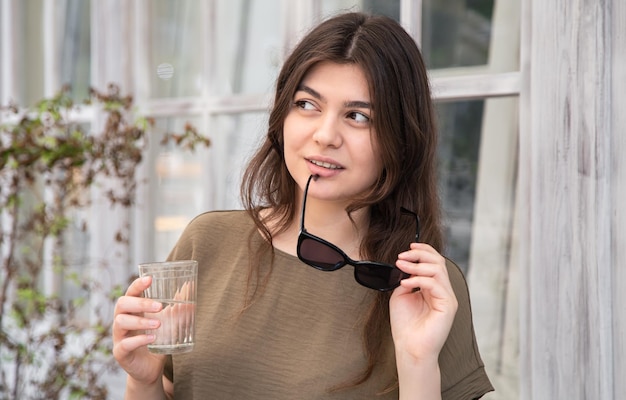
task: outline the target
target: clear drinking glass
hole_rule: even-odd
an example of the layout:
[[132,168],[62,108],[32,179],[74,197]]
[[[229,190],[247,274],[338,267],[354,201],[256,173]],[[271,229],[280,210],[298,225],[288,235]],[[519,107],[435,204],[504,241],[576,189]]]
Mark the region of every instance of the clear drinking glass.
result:
[[158,301],[163,304],[162,311],[155,313],[146,313],[145,317],[157,319],[161,322],[160,328],[145,331],[156,336],[155,341],[147,346],[152,353],[165,354],[185,353],[193,350],[195,331],[195,318],[197,275],[197,260],[184,260],[182,261],[174,261],[143,263],[139,265],[140,276],[152,276],[151,286],[144,291],[144,297]]

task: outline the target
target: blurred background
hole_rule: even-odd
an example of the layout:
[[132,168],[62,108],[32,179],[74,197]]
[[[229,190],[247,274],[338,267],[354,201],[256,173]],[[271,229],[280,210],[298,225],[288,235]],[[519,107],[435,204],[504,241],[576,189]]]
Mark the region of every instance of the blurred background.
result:
[[[91,225],[87,231],[76,231],[67,252],[76,265],[86,265],[94,259],[110,258],[116,273],[103,279],[122,284],[135,273],[137,262],[164,260],[187,223],[196,215],[207,210],[240,208],[238,189],[243,166],[265,131],[274,81],[285,55],[309,28],[330,15],[349,10],[361,10],[397,19],[418,42],[430,72],[440,126],[440,192],[444,207],[447,240],[446,255],[456,261],[466,274],[472,295],[475,329],[483,358],[497,394],[485,398],[519,399],[519,287],[515,228],[518,223],[517,179],[520,73],[520,0],[300,0],[105,0],[1,0],[0,5],[0,104],[30,107],[42,98],[56,94],[65,83],[71,85],[71,95],[77,102],[89,97],[89,87],[104,89],[111,82],[119,85],[122,93],[134,96],[136,114],[155,119],[139,174],[142,182],[135,207],[129,212],[110,210],[95,191],[84,195],[94,197],[88,216]],[[160,136],[169,131],[180,130],[189,121],[213,143],[190,154],[172,146],[158,146]],[[120,222],[131,228],[130,252],[117,252],[111,238]],[[87,106],[70,117],[88,130],[101,124],[97,111]],[[121,398],[124,377],[114,373],[109,377],[111,398]],[[51,290],[69,296],[62,282],[42,282]]]

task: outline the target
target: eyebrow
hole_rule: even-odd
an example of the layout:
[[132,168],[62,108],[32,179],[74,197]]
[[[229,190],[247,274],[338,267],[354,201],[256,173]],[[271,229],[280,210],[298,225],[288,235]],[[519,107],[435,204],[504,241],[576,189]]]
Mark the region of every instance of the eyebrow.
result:
[[[322,102],[326,102],[326,98],[319,93],[315,90],[305,85],[298,85],[297,91],[303,91],[309,94]],[[344,103],[344,107],[349,108],[363,108],[372,109],[371,103],[364,101],[354,100],[356,101],[348,101]]]

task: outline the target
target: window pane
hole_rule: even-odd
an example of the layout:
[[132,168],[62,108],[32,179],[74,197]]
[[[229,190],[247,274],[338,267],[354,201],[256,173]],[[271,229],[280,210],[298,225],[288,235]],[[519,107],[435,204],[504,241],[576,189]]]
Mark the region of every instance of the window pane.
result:
[[192,152],[182,149],[171,144],[165,147],[158,144],[164,132],[181,132],[186,122],[200,128],[200,119],[178,118],[158,119],[151,138],[150,175],[148,179],[149,193],[145,201],[149,215],[148,219],[153,224],[147,231],[153,232],[154,238],[146,238],[149,242],[148,250],[151,259],[161,260],[165,259],[190,220],[197,215],[208,210],[221,209],[241,209],[239,190],[242,173],[247,161],[257,146],[267,124],[267,115],[263,113],[221,115],[214,118],[210,135],[200,129],[200,133],[211,138],[211,146],[207,148],[201,147]]
[[60,51],[61,75],[60,80],[62,84],[70,84],[72,96],[75,100],[80,101],[88,98],[89,94],[91,61],[90,56],[91,47],[90,46],[90,17],[91,3],[83,0],[66,0],[65,7],[58,7],[57,26],[59,30],[57,34],[60,41]]
[[519,69],[519,0],[450,0],[444,1],[424,0],[422,18],[422,49],[428,69],[456,68],[474,66],[488,66],[490,72],[506,72]]
[[257,148],[267,129],[267,120],[268,116],[264,113],[243,113],[222,115],[215,118],[215,132],[219,132],[215,138],[212,153],[213,159],[211,165],[216,177],[215,185],[216,195],[214,209],[238,209],[242,207],[239,197],[241,178],[247,162]]
[[[2,25],[0,23],[0,55],[4,54],[3,53],[4,39],[4,30]],[[3,86],[3,79],[0,78],[0,107],[5,106],[4,101],[4,95],[3,91],[5,90]],[[0,4],[0,22],[3,21],[4,15],[4,9]],[[0,75],[1,77],[3,73],[3,69],[7,67],[1,62],[0,63]]]
[[20,38],[12,38],[21,44],[16,48],[17,66],[16,64],[17,72],[21,80],[20,84],[16,85],[18,91],[17,96],[14,100],[21,106],[32,106],[43,97],[43,26],[42,22],[43,18],[43,8],[40,0],[25,0],[18,3],[19,22],[15,30],[20,33]]
[[187,224],[193,217],[205,210],[206,197],[204,189],[207,185],[206,164],[208,157],[208,149],[201,146],[194,151],[184,150],[171,143],[165,146],[159,144],[160,139],[165,132],[183,132],[186,122],[199,128],[201,122],[197,119],[183,118],[158,118],[151,136],[149,161],[151,166],[149,181],[149,194],[146,200],[150,204],[152,227],[148,231],[153,232],[154,237],[151,241],[153,247],[151,251],[156,260],[164,260]]
[[423,4],[423,26],[422,45],[428,68],[443,68],[487,64],[488,60],[489,44],[491,37],[491,28],[494,0],[451,0],[447,1],[425,0]]
[[476,334],[482,357],[491,380],[496,388],[497,398],[518,399],[519,376],[518,372],[519,350],[518,330],[519,322],[518,307],[517,246],[514,235],[514,225],[517,172],[518,102],[516,97],[437,104],[440,125],[439,166],[441,199],[443,204],[446,239],[445,255],[454,260],[464,272],[470,288]]
[[[79,0],[69,0],[59,1],[53,15],[55,32],[45,32],[44,9],[40,0],[25,0],[13,3],[12,7],[15,13],[14,27],[8,40],[11,40],[15,58],[11,61],[15,72],[14,78],[15,93],[10,93],[11,100],[24,107],[32,106],[44,97],[44,73],[47,69],[61,76],[50,76],[54,84],[69,84],[72,88],[72,95],[77,102],[87,99],[90,77],[90,2]],[[44,60],[44,46],[49,35],[55,39],[54,48],[50,50],[53,60]],[[59,65],[44,64],[55,60]]]
[[149,27],[148,39],[149,43],[149,69],[150,79],[149,96],[154,98],[199,96],[202,92],[203,78],[203,58],[205,34],[201,26],[211,23],[202,12],[203,8],[201,2],[194,0],[151,0],[147,4]]
[[265,93],[270,89],[277,75],[279,66],[281,46],[280,0],[257,1],[245,0],[219,0],[217,10],[216,25],[215,57],[211,57],[211,61],[216,69],[216,80],[213,95]]
[[469,263],[469,257],[476,186],[479,149],[480,145],[484,100],[475,101],[439,104],[437,108],[440,127],[439,153],[440,193],[445,213],[447,255],[458,263],[461,268],[466,270]]
[[398,21],[400,20],[400,0],[322,0],[322,16],[324,17],[335,14],[340,11],[355,10],[363,11],[374,14],[386,15]]

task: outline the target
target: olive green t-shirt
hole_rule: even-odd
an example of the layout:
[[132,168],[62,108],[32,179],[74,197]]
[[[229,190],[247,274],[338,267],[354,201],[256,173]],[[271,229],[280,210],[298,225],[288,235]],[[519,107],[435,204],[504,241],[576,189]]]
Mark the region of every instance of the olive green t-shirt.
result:
[[[273,264],[268,253],[261,261],[260,283],[267,279],[265,289],[243,313],[245,295],[255,289],[257,280],[254,276],[249,281],[250,248],[256,248],[263,240],[250,217],[244,211],[219,211],[201,214],[189,224],[170,255],[170,259],[195,259],[199,263],[195,346],[193,352],[171,356],[168,360],[164,373],[174,384],[175,399],[184,400],[225,399],[397,399],[396,370],[393,342],[389,331],[384,346],[382,360],[366,383],[340,391],[329,391],[332,387],[350,380],[363,370],[366,360],[362,340],[362,328],[370,303],[377,292],[355,283],[352,266],[332,272],[319,271],[301,262],[297,257],[275,249]],[[467,287],[461,271],[450,262],[448,268],[459,306],[450,334],[440,354],[443,399],[474,399],[493,389],[484,370],[475,339]],[[383,394],[378,393],[392,387]]]

